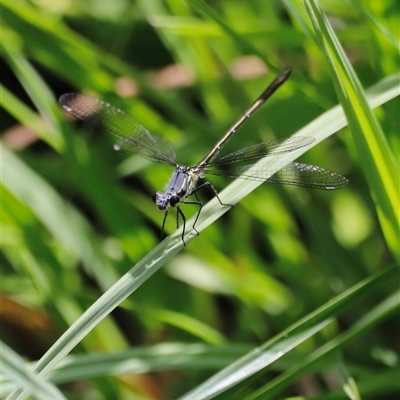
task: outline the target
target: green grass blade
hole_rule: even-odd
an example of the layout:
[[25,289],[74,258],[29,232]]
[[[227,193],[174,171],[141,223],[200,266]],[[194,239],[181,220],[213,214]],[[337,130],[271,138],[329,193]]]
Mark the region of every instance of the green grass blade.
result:
[[385,136],[374,114],[370,108],[363,88],[328,20],[321,10],[317,1],[313,0],[304,0],[314,27],[318,42],[324,54],[329,67],[336,91],[344,110],[363,169],[373,198],[384,234],[394,256],[399,257],[398,251],[400,218],[399,209],[400,200],[399,185],[400,178],[393,155]]
[[358,387],[354,378],[350,375],[345,367],[343,362],[341,358],[335,363],[335,371],[342,384],[343,391],[347,394],[350,400],[361,400]]
[[50,131],[49,126],[38,114],[34,112],[28,107],[19,99],[5,87],[0,83],[0,90],[1,94],[0,99],[0,105],[16,119],[34,132],[39,136],[55,147],[57,146],[55,142],[53,143],[51,139],[53,137]]
[[[73,382],[78,380],[110,376],[117,376],[123,374],[142,374],[152,372],[184,370],[198,370],[222,368],[250,350],[253,346],[249,345],[230,344],[217,346],[200,343],[164,343],[151,346],[142,346],[111,353],[98,353],[68,356],[49,374],[48,381],[58,385]],[[0,380],[2,384],[4,396],[8,395],[16,386],[7,375],[1,374]],[[34,368],[35,362],[27,364],[29,368]]]
[[[240,349],[236,345],[230,349],[230,345],[213,347],[205,345],[165,344],[147,348],[135,349],[113,354],[102,354],[72,357],[59,365],[49,376],[50,380],[57,383],[65,383],[79,379],[126,373],[141,373],[149,371],[164,371],[179,368],[200,368],[207,365],[211,366],[229,359],[243,352],[247,346]],[[295,344],[294,339],[302,338],[299,332],[304,335],[310,326],[316,328],[320,320],[328,322],[328,316],[334,317],[383,286],[387,285],[397,275],[397,268],[393,267],[357,285],[319,309],[260,348],[253,350],[207,381],[208,389],[203,386],[197,389],[203,394],[207,394],[204,390],[210,390],[213,396],[217,394],[216,385],[223,385],[223,377],[232,384],[232,373],[244,380],[246,376],[238,374],[238,368],[242,367],[249,373],[248,363],[255,363],[255,359],[268,351],[265,366],[270,365],[278,359]],[[297,365],[261,389],[257,394],[262,394],[262,398],[269,398],[291,384],[302,375],[317,370],[322,365],[326,365],[325,359],[332,360],[332,355],[392,315],[399,309],[399,293],[395,293],[377,306],[350,328],[348,332],[336,338],[305,358],[303,362]],[[260,361],[252,372],[256,372],[264,366]],[[195,392],[189,396],[195,396]]]
[[26,91],[44,118],[51,129],[47,129],[44,131],[46,134],[41,133],[40,136],[56,149],[61,150],[65,144],[60,132],[58,120],[55,113],[60,111],[56,108],[53,95],[46,84],[41,77],[19,50],[18,47],[18,39],[6,29],[3,33],[3,39],[2,44],[4,49],[2,54],[8,62],[10,66],[14,71]]
[[19,386],[24,388],[30,392],[35,394],[35,399],[41,399],[46,400],[50,399],[59,400],[65,400],[66,398],[58,389],[56,386],[39,378],[31,369],[27,368],[25,362],[22,358],[3,342],[0,342],[1,354],[1,364],[2,372],[11,379],[16,382]]
[[379,19],[377,15],[365,9],[364,5],[360,2],[356,0],[349,0],[349,3],[361,13],[376,27],[377,31],[381,33],[383,39],[388,41],[393,48],[399,53],[400,52],[399,39],[399,35],[387,28]]
[[201,0],[190,0],[189,3],[194,7],[201,13],[211,20],[212,20],[229,36],[235,41],[233,42],[240,44],[244,50],[250,54],[256,54],[262,59],[268,62],[265,56],[254,47],[246,38],[239,34],[226,23],[223,19],[219,17],[218,13],[214,11],[211,7]]
[[[399,292],[396,292],[386,299],[365,315],[345,333],[335,338],[319,348],[297,365],[290,369],[274,380],[270,382],[251,396],[245,400],[254,400],[269,399],[274,397],[284,388],[288,386],[301,376],[312,371],[316,371],[320,366],[324,365],[324,361],[328,360],[346,346],[347,346],[355,339],[363,335],[366,331],[371,329],[384,320],[398,312],[400,307],[400,299]],[[397,267],[393,267],[385,272],[388,274],[396,274]],[[352,291],[352,288],[348,293]]]
[[[266,343],[261,347],[254,350],[216,374],[194,390],[180,398],[181,400],[208,399],[212,398],[264,368],[270,365],[301,342],[310,336],[312,330],[316,333],[334,317],[348,307],[353,305],[356,300],[367,296],[371,290],[376,289],[387,282],[395,276],[398,269],[393,267],[356,285],[318,309],[297,323]],[[274,381],[259,391],[254,398],[260,394],[264,395],[278,392],[287,383],[285,373],[283,379],[278,378],[279,384]],[[384,303],[385,311],[379,310],[374,322],[381,320],[382,315],[387,316],[396,306],[392,300]],[[324,347],[323,353],[336,350],[336,346],[328,345],[326,352]],[[361,323],[361,327],[357,326],[356,330],[358,334],[365,329],[365,323]],[[370,318],[366,318],[367,322],[371,324]],[[348,335],[353,338],[354,333]],[[304,371],[300,369],[297,373]],[[335,339],[334,344],[339,339]],[[305,364],[309,366],[310,362]]]
[[[159,245],[138,263],[95,302],[56,342],[38,362],[35,366],[35,372],[42,376],[46,376],[81,340],[113,310],[147,280],[151,276],[177,253],[183,246],[180,238],[175,235],[175,246],[170,246],[170,240],[166,240]],[[19,390],[17,390],[10,395],[9,400],[25,398],[26,394]]]
[[262,369],[271,364],[300,344],[314,335],[330,323],[333,320],[328,318],[319,323],[312,324],[312,326],[306,326],[307,324],[297,329],[290,329],[280,336],[278,341],[273,339],[262,346],[253,350],[249,353],[216,374],[204,383],[180,398],[180,400],[187,400],[210,399],[236,385],[240,382],[258,372]]
[[98,247],[99,243],[93,236],[90,225],[73,207],[62,199],[55,190],[36,173],[25,164],[14,154],[1,144],[2,160],[2,167],[1,184],[23,203],[26,203],[41,222],[56,238],[73,250],[90,270],[97,274],[99,284],[105,288],[109,288],[109,283],[117,280],[108,260]]

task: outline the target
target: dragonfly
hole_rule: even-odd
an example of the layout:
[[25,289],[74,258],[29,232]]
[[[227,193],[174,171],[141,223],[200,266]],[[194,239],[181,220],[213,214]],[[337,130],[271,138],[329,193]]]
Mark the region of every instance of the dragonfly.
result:
[[[174,167],[175,169],[164,190],[155,192],[151,198],[159,210],[164,211],[164,217],[161,228],[161,237],[163,237],[167,217],[171,209],[176,209],[176,224],[179,228],[179,216],[183,220],[182,239],[185,246],[186,217],[181,208],[184,203],[199,206],[192,228],[198,235],[196,227],[203,205],[197,193],[206,187],[210,188],[222,206],[232,206],[221,201],[216,190],[209,181],[198,183],[207,175],[214,175],[258,181],[294,185],[327,190],[343,188],[348,184],[348,180],[340,174],[316,166],[295,162],[282,162],[272,161],[267,157],[290,152],[309,145],[316,140],[312,137],[294,136],[283,139],[275,139],[260,143],[239,150],[217,159],[220,150],[289,77],[291,72],[290,66],[284,70],[276,79],[272,81],[257,99],[206,155],[194,166],[181,165],[176,160],[175,146],[166,138],[153,135],[133,118],[121,110],[105,102],[87,95],[78,93],[68,93],[61,96],[59,101],[64,110],[81,120],[85,121],[93,128],[108,133],[117,140],[114,149],[138,155],[150,161]],[[189,200],[192,195],[195,200]]]

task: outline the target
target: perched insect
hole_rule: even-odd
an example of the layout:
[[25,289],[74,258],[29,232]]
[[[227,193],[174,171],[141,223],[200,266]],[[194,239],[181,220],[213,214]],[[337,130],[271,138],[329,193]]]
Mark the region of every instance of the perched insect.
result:
[[[185,244],[184,238],[186,226],[186,218],[180,207],[183,204],[196,204],[199,208],[193,226],[194,230],[203,205],[197,195],[198,191],[206,187],[210,187],[222,205],[228,205],[222,203],[214,187],[208,181],[198,185],[198,181],[207,174],[284,184],[331,190],[345,187],[348,183],[347,179],[336,172],[332,172],[319,167],[295,162],[288,163],[271,162],[265,157],[293,151],[312,143],[316,139],[309,137],[300,137],[296,136],[284,139],[276,139],[249,146],[218,159],[216,157],[222,148],[242,126],[290,76],[291,69],[287,67],[265,90],[261,95],[243,115],[225,134],[211,150],[194,166],[189,167],[178,164],[175,160],[175,149],[172,143],[164,138],[151,135],[145,128],[124,112],[100,100],[81,94],[68,93],[60,97],[60,103],[67,112],[110,134],[118,140],[114,150],[122,150],[139,155],[151,161],[175,167],[175,171],[172,175],[163,192],[153,193],[152,200],[160,210],[165,212],[161,230],[163,234],[168,213],[171,208],[177,208],[177,227],[180,214],[183,221],[182,239]],[[251,168],[258,160],[265,158],[256,168]],[[193,194],[196,200],[187,200]]]

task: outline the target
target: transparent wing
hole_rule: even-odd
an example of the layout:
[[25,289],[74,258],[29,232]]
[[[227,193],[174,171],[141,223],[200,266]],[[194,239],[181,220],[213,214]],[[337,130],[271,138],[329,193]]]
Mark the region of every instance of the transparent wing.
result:
[[265,162],[254,166],[250,165],[237,166],[233,167],[231,165],[218,167],[212,166],[204,170],[204,174],[218,175],[233,178],[238,178],[251,180],[300,186],[329,190],[342,188],[348,185],[348,179],[339,174],[316,166],[293,162],[288,164],[285,162]]
[[286,139],[276,139],[250,146],[229,154],[212,162],[210,165],[215,166],[220,166],[253,160],[257,160],[265,157],[294,151],[302,147],[309,145],[315,141],[315,139],[311,137],[298,137],[294,136]]
[[151,135],[145,128],[128,115],[121,110],[110,105],[98,99],[82,94],[69,93],[61,96],[59,102],[66,111],[94,127],[102,130],[111,135],[118,140],[117,144],[113,147],[117,150],[123,150],[130,153],[137,154],[151,161],[176,166],[175,157],[175,149],[172,143],[164,138]]
[[[269,155],[274,155],[293,151],[312,143],[315,139],[306,137],[292,137],[292,138],[281,140],[273,140],[248,147],[235,152],[215,161],[204,168],[203,173],[207,174],[224,176],[232,178],[239,178],[257,181],[262,181],[324,189],[336,189],[345,187],[348,183],[347,179],[338,173],[323,169],[323,168],[305,164],[293,162],[289,163],[285,162],[274,162],[266,160],[254,165],[259,160]],[[248,164],[240,165],[235,165],[245,162]]]
[[[266,181],[273,183],[280,183],[307,187],[320,189],[331,190],[342,188],[348,185],[348,179],[338,173],[324,169],[320,167],[301,163],[293,162],[287,165],[286,165],[268,179]],[[250,174],[248,179],[252,179]]]

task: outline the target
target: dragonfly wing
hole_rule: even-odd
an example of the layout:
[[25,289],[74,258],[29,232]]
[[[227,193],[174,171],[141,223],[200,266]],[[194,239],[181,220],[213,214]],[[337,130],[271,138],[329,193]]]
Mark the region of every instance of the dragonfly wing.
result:
[[293,136],[285,139],[276,139],[250,146],[229,154],[213,162],[212,164],[219,166],[259,159],[269,156],[291,152],[311,144],[316,140],[314,138],[310,137]]
[[[138,154],[151,161],[167,164],[175,166],[177,165],[175,161],[175,147],[168,139],[151,135],[147,130],[146,132],[137,134],[123,139],[114,145],[114,149],[118,151],[121,150],[129,153]],[[146,130],[141,125],[140,127]]]
[[289,163],[285,162],[262,162],[255,165],[249,165],[235,166],[229,165],[217,166],[213,165],[204,169],[206,174],[225,176],[232,178],[238,178],[259,181],[263,181],[321,189],[330,190],[342,188],[348,185],[348,179],[339,174],[316,166],[293,162]]
[[151,161],[172,165],[176,166],[175,157],[175,149],[172,143],[164,138],[153,136],[144,127],[123,111],[100,100],[83,94],[68,93],[61,96],[59,102],[66,111],[97,129],[102,130],[114,137],[119,142],[113,147],[117,150],[123,150],[130,153],[137,154]]

